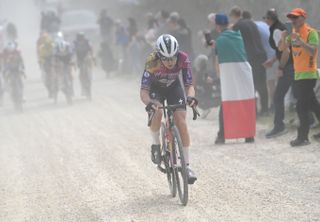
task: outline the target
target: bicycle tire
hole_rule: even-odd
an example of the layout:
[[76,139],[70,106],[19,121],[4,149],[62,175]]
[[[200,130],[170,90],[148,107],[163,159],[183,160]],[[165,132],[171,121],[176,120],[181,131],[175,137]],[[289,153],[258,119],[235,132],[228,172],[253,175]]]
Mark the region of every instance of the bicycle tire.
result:
[[[173,148],[172,154],[173,152],[176,157],[176,161],[180,161],[180,163],[175,163],[177,164],[175,168],[174,169],[176,178],[177,188],[179,196],[180,201],[182,205],[186,206],[188,202],[188,180],[186,164],[183,153],[183,147],[179,131],[175,125],[172,129],[173,137]],[[181,179],[180,177],[181,174]]]
[[19,112],[22,112],[23,110],[23,109],[22,102],[23,104],[22,97],[23,97],[22,93],[22,86],[19,84],[21,83],[18,76],[14,76],[12,80],[11,78],[11,97],[14,105],[14,109]]
[[170,192],[172,197],[175,197],[177,193],[176,178],[176,177],[174,173],[172,161],[170,157],[170,152],[167,145],[168,145],[166,140],[165,133],[166,128],[164,123],[162,123],[161,126],[161,131],[162,145],[162,149],[163,161],[165,166],[167,179]]
[[70,73],[65,72],[63,78],[63,89],[66,99],[68,105],[72,105],[72,90],[73,92],[72,78]]
[[58,95],[60,88],[60,80],[59,71],[57,67],[53,70],[55,71],[52,71],[51,76],[51,80],[50,78],[51,84],[51,89],[52,97],[55,105],[56,104],[58,103]]

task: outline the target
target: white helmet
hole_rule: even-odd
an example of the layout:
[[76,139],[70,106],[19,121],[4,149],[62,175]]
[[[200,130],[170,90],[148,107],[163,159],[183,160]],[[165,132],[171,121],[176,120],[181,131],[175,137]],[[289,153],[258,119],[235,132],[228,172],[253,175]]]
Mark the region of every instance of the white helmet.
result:
[[64,39],[64,36],[62,32],[61,31],[57,33],[56,36],[56,37],[60,39]]
[[177,41],[175,37],[171,35],[167,34],[164,34],[159,37],[156,44],[156,48],[159,54],[163,57],[170,58],[174,56],[178,53],[179,46]]

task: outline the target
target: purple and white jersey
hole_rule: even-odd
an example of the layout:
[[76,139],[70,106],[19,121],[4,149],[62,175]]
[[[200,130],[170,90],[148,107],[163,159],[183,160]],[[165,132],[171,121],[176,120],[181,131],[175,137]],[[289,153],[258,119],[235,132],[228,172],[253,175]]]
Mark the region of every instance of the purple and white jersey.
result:
[[192,72],[191,63],[186,53],[180,51],[177,56],[177,62],[174,68],[170,70],[165,67],[162,63],[156,52],[151,53],[148,57],[147,60],[144,73],[142,78],[141,85],[141,89],[150,90],[151,86],[156,86],[164,88],[172,86],[178,80],[180,72],[182,73],[183,80],[185,87],[192,85]]

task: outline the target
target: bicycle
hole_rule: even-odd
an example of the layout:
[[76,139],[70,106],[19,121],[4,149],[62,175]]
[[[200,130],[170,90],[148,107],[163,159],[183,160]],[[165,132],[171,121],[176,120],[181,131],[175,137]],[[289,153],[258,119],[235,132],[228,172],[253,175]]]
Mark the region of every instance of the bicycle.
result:
[[62,61],[59,61],[57,58],[54,64],[54,70],[52,78],[52,93],[55,105],[58,101],[58,94],[60,90],[65,94],[66,100],[68,105],[72,105],[73,87],[72,66],[71,64],[67,64]]
[[88,100],[91,100],[92,92],[91,94],[92,84],[92,59],[88,56],[87,55],[79,65],[79,76],[82,90],[82,94],[87,97]]
[[[188,201],[188,181],[187,166],[184,158],[183,151],[183,147],[179,131],[175,124],[173,115],[176,110],[180,108],[185,108],[185,105],[181,104],[173,105],[166,105],[164,100],[163,106],[158,108],[163,110],[164,120],[161,125],[161,134],[162,150],[161,154],[162,158],[162,162],[164,163],[164,169],[161,165],[161,163],[157,166],[159,170],[167,175],[167,179],[172,197],[176,197],[178,191],[179,198],[182,205],[186,206]],[[193,120],[196,120],[200,115],[196,108],[197,107],[192,107],[193,111]],[[148,126],[150,126],[155,112],[150,112],[148,120]]]
[[13,102],[15,110],[19,112],[22,112],[23,110],[23,85],[22,78],[23,74],[18,70],[13,71],[12,69],[8,75],[8,81],[10,92],[11,98]]

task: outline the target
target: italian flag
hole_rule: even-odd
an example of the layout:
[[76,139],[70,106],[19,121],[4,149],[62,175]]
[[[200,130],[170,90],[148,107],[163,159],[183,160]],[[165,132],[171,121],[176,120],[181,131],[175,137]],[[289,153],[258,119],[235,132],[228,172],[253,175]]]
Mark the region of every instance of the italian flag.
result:
[[256,105],[255,94],[252,71],[250,64],[248,62],[242,38],[240,32],[230,31],[226,31],[221,33],[217,41],[217,44],[221,43],[218,49],[218,55],[220,72],[222,99],[222,104],[224,124],[224,131],[225,139],[247,138],[254,137],[256,133]]

